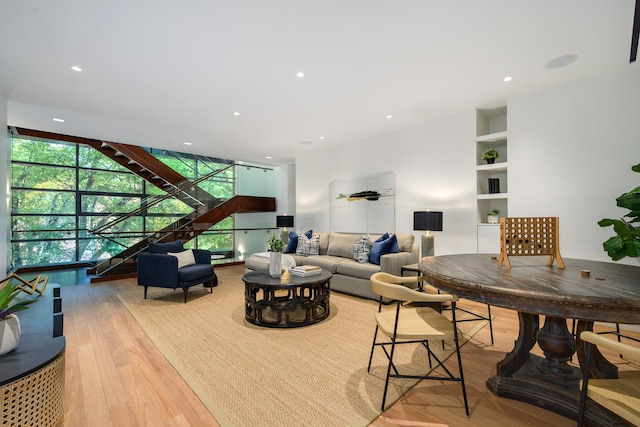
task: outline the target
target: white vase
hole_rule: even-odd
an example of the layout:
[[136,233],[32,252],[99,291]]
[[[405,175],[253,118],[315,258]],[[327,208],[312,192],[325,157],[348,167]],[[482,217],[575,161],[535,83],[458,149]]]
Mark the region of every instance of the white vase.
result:
[[487,222],[490,224],[498,224],[499,222],[499,216],[495,215],[487,215]]
[[21,332],[19,319],[15,314],[11,314],[3,319],[0,319],[0,356],[16,348],[19,342]]
[[271,277],[278,277],[281,275],[282,261],[282,252],[270,252],[269,273]]

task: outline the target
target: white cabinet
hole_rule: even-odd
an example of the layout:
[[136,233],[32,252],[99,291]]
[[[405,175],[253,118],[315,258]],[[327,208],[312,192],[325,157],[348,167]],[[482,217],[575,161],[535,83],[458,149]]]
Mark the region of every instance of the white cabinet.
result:
[[[499,224],[488,224],[487,215],[494,209],[498,209],[501,217],[508,216],[508,144],[507,121],[507,106],[493,109],[478,109],[476,117],[476,177],[478,244],[478,253],[499,253]],[[489,149],[497,150],[499,156],[494,163],[489,164],[486,160],[482,160],[482,154]]]

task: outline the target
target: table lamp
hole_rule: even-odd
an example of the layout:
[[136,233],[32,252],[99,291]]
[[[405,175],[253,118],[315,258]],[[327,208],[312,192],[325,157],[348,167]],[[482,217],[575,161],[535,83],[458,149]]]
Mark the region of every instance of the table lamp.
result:
[[284,229],[281,232],[281,239],[286,247],[288,243],[289,239],[289,235],[287,231],[287,227],[294,227],[294,217],[289,215],[276,215],[276,227]]
[[413,230],[422,230],[427,231],[421,237],[421,249],[422,253],[421,257],[430,256],[434,256],[434,237],[428,232],[433,231],[442,231],[442,223],[443,213],[440,211],[418,211],[414,213],[414,223]]

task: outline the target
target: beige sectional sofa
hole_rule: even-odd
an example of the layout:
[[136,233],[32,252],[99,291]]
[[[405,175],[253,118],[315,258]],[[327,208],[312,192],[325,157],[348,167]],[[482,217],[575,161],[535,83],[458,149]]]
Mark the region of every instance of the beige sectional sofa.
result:
[[[359,263],[353,259],[353,246],[363,235],[357,234],[329,232],[331,233],[312,233],[320,236],[319,247],[319,255],[303,256],[291,254],[295,260],[296,265],[315,265],[327,270],[333,274],[331,281],[331,290],[376,300],[378,296],[371,290],[369,279],[372,274],[381,271],[400,276],[402,266],[417,263],[419,259],[419,249],[413,245],[415,237],[411,234],[397,234],[399,252],[381,255],[380,265],[369,263]],[[245,262],[246,270],[268,269],[269,259],[263,257],[251,256]],[[373,243],[380,235],[370,235],[370,239]]]

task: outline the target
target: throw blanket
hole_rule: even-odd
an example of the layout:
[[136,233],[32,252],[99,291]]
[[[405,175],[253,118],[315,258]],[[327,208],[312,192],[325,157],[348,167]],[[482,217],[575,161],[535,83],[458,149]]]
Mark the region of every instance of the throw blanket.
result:
[[[286,254],[282,254],[282,267],[289,268],[291,268],[296,267],[296,263],[294,258],[290,255]],[[261,253],[257,253],[253,254],[253,256],[270,259],[270,252],[263,252]]]

